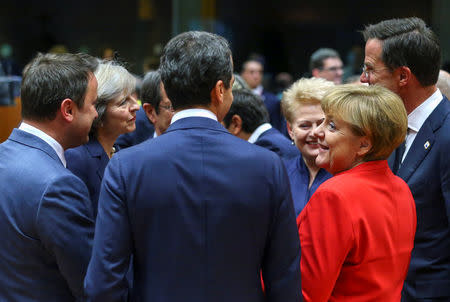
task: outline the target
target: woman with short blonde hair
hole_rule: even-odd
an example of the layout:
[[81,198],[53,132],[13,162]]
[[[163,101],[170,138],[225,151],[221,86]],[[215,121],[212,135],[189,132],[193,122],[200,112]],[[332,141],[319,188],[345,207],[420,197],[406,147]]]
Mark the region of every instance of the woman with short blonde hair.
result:
[[302,290],[305,301],[400,301],[402,288],[408,270],[416,227],[416,217],[415,204],[408,186],[403,180],[392,173],[386,160],[390,153],[404,141],[407,128],[407,115],[402,101],[396,94],[380,86],[342,85],[332,89],[321,102],[325,115],[325,120],[313,133],[318,138],[319,152],[315,163],[334,175],[319,187],[297,219],[301,246],[301,258]]
[[285,160],[285,165],[287,169],[291,187],[291,191],[294,203],[294,208],[297,216],[299,214],[319,185],[332,175],[316,165],[315,161],[319,148],[317,142],[317,138],[313,135],[313,131],[321,124],[324,118],[324,114],[321,108],[321,100],[329,89],[334,87],[334,83],[320,78],[302,78],[297,81],[288,89],[283,93],[283,97],[281,103],[283,113],[287,121],[287,126],[288,132],[294,143],[301,153],[296,157]]

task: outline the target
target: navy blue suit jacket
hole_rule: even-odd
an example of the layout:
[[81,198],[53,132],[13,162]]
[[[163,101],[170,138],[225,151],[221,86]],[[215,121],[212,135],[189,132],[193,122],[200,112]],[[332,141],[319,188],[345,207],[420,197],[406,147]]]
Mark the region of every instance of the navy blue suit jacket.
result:
[[83,281],[91,253],[91,246],[94,233],[94,224],[91,204],[86,187],[81,180],[64,167],[56,153],[48,144],[36,136],[20,130],[14,129],[8,140],[0,145],[0,232],[2,236],[0,243],[0,301],[83,301]]
[[269,92],[264,91],[261,96],[265,104],[268,111],[271,125],[278,130],[285,136],[289,137],[287,130],[286,121],[284,117],[281,112],[281,103],[279,98],[275,95]]
[[101,144],[95,139],[89,139],[91,140],[87,143],[78,147],[66,150],[65,155],[67,163],[67,168],[73,172],[77,176],[85,183],[88,189],[90,198],[92,202],[94,214],[94,218],[97,215],[98,201],[101,183],[105,169],[109,161],[109,159]]
[[130,147],[138,144],[148,139],[153,137],[154,133],[154,127],[152,123],[151,123],[146,115],[144,110],[142,106],[136,113],[136,129],[132,132],[123,134],[118,137],[115,144],[116,151]]
[[285,158],[289,158],[296,157],[300,155],[298,148],[292,144],[290,140],[288,139],[275,128],[272,128],[262,133],[256,141],[255,144],[263,147],[277,153],[280,157]]
[[[426,298],[431,300],[439,298],[445,301],[450,300],[450,159],[449,153],[450,149],[450,102],[445,97],[427,119],[417,134],[397,174],[409,185],[416,204],[417,220],[417,227],[409,272],[402,292],[402,301],[415,301]],[[392,169],[394,153],[389,159],[389,163]]]
[[[163,135],[117,153],[111,160],[106,170],[101,189],[93,252],[85,282],[89,301],[125,301],[127,284],[124,280],[130,255],[134,253],[134,282],[133,295],[136,301],[191,301],[195,302],[226,301],[240,302],[267,301],[299,301],[301,296],[300,274],[299,270],[300,248],[289,184],[285,169],[279,157],[275,154],[231,135],[221,124],[211,119],[200,117],[191,117],[181,119],[172,124]],[[261,288],[260,271],[265,281],[265,296]]]
[[309,171],[303,159],[301,154],[294,158],[290,158],[283,160],[286,167],[290,183],[294,205],[295,213],[297,217],[306,205],[314,193],[321,184],[333,176],[325,170],[321,168],[317,174],[310,188],[309,189],[309,184],[310,178]]

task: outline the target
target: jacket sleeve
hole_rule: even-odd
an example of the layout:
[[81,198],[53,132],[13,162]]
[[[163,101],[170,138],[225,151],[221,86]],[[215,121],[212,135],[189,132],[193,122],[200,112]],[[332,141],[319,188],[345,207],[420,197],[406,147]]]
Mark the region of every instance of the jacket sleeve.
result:
[[120,154],[116,154],[111,160],[106,169],[100,192],[99,201],[99,206],[96,224],[95,235],[92,257],[85,280],[85,287],[88,298],[88,301],[127,301],[128,291],[128,285],[126,277],[129,267],[131,252],[131,235],[129,219],[124,194],[124,182],[121,176],[120,159]]
[[268,241],[265,254],[263,261],[262,272],[264,282],[267,301],[302,301],[301,294],[300,255],[300,246],[297,228],[295,222],[295,213],[292,200],[289,181],[284,166],[279,157],[274,154],[276,164],[274,173],[275,177],[274,186],[274,190],[276,198],[274,216],[268,236]]
[[70,174],[59,177],[49,184],[44,193],[37,213],[36,222],[36,227],[37,233],[45,249],[55,257],[60,272],[67,281],[68,286],[76,299],[80,301],[84,301],[83,282],[91,254],[94,231],[94,224],[92,207],[87,190],[83,182],[76,177]]
[[334,192],[319,188],[312,197],[297,219],[299,233],[302,253],[301,259],[302,290],[305,301],[312,301],[317,302],[329,300],[342,266],[354,242],[354,234],[350,216],[343,204],[342,198]]

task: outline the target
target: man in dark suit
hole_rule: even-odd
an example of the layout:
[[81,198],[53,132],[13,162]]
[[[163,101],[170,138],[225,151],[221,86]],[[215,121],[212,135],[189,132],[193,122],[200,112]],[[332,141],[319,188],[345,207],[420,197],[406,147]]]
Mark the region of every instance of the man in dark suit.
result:
[[436,36],[420,18],[407,18],[388,20],[366,27],[363,33],[366,41],[364,67],[360,82],[382,85],[397,93],[403,100],[408,116],[408,132],[405,143],[391,155],[389,162],[393,172],[405,180],[409,186],[415,199],[418,222],[411,262],[402,293],[402,301],[450,301],[450,162],[448,154],[450,147],[450,104],[436,87],[441,59],[440,44]]
[[0,229],[2,236],[0,243],[0,301],[84,301],[83,281],[91,253],[91,247],[94,230],[93,211],[86,186],[82,181],[65,168],[64,150],[87,142],[92,122],[98,116],[94,105],[97,98],[97,80],[93,74],[98,61],[85,55],[61,54],[38,54],[25,68],[21,91],[23,121],[18,130],[14,129],[8,140],[0,145]]
[[165,132],[169,125],[174,112],[171,102],[168,98],[162,84],[159,71],[151,71],[146,74],[142,83],[141,92],[142,108],[137,112],[136,119],[136,128],[133,132],[121,135],[116,141],[115,145],[118,150],[123,149],[140,143],[148,139],[154,138]]
[[250,142],[268,149],[276,153],[283,158],[290,158],[299,156],[299,150],[283,135],[277,130],[270,125],[267,111],[261,99],[250,91],[242,89],[233,91],[234,100],[228,112],[223,121],[224,126],[234,135]]
[[266,106],[268,112],[271,125],[277,129],[282,133],[287,136],[288,136],[286,125],[286,121],[283,116],[281,112],[280,99],[277,98],[277,96],[265,90],[262,84],[263,76],[264,72],[264,68],[262,63],[256,60],[251,59],[245,62],[242,66],[241,76],[246,82],[248,86],[252,91],[256,95],[260,96]]
[[[204,32],[187,32],[173,38],[164,48],[160,68],[162,80],[168,96],[176,111],[171,124],[164,135],[117,153],[111,160],[106,170],[101,189],[93,252],[85,282],[89,301],[126,301],[127,287],[124,277],[128,269],[130,254],[134,255],[134,286],[132,295],[136,301],[193,301],[197,302],[218,301],[299,301],[301,296],[299,265],[300,249],[288,179],[280,158],[274,153],[246,142],[233,136],[220,124],[232,104],[233,65],[231,54],[227,41],[216,35]],[[261,271],[265,281],[265,293],[261,285]]]

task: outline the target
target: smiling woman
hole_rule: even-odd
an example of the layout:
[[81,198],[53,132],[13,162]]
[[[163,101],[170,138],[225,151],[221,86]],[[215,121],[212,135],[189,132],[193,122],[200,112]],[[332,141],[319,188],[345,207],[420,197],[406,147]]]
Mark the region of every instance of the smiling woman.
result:
[[285,160],[285,164],[288,172],[296,216],[298,216],[312,195],[321,183],[331,177],[329,173],[317,166],[315,161],[319,151],[318,139],[313,134],[314,130],[323,122],[325,116],[321,107],[321,100],[328,90],[334,86],[333,82],[327,81],[320,78],[302,78],[296,82],[287,90],[283,94],[283,98],[281,103],[283,112],[286,118],[288,131],[294,143],[301,153],[299,156]]
[[133,131],[135,127],[136,111],[140,108],[134,95],[136,80],[124,67],[113,61],[101,61],[97,69],[94,73],[98,83],[97,98],[95,105],[98,115],[92,124],[89,135],[89,142],[76,148],[69,149],[64,153],[67,161],[67,168],[84,181],[89,191],[93,206],[95,217],[97,213],[97,206],[101,182],[105,168],[110,158],[114,152],[113,145],[119,135]]
[[314,132],[319,148],[316,164],[335,175],[320,186],[297,219],[301,245],[302,292],[306,301],[346,301],[350,300],[379,301],[400,301],[401,290],[409,265],[416,227],[416,215],[414,201],[406,183],[390,171],[386,159],[405,138],[407,126],[407,116],[402,102],[398,96],[385,88],[378,86],[343,85],[332,88],[322,101],[322,108],[325,114],[325,120]]

